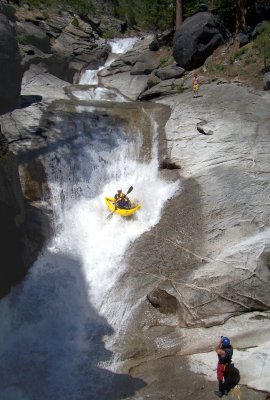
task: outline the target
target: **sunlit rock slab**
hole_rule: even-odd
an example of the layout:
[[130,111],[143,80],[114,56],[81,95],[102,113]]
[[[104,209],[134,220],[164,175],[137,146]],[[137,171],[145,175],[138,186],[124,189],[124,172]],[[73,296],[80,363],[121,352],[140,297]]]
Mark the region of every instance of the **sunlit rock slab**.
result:
[[[257,390],[270,392],[269,373],[270,375],[270,343],[269,339],[270,325],[270,315],[268,311],[264,313],[252,313],[233,318],[229,321],[218,331],[217,327],[209,329],[208,333],[199,330],[191,332],[199,338],[202,345],[209,344],[210,339],[212,340],[212,348],[218,339],[221,334],[229,336],[232,340],[234,348],[233,362],[240,372],[241,379],[240,383],[249,387]],[[203,375],[210,380],[216,380],[216,370],[217,356],[213,347],[211,352],[204,351],[188,356],[190,370]],[[195,351],[194,344],[191,343],[191,337],[189,339],[192,352]],[[214,341],[213,334],[216,334],[216,341]]]
[[148,75],[137,75],[133,76],[128,72],[124,72],[118,74],[104,77],[100,77],[100,80],[103,85],[108,88],[113,88],[117,89],[125,96],[131,100],[136,100],[138,97],[147,87]]

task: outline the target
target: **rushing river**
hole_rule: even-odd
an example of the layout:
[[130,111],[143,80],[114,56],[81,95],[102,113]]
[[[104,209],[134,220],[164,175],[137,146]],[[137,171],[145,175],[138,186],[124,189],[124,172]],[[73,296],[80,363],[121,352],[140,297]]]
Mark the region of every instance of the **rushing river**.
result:
[[[108,129],[100,119],[96,131],[92,130],[90,137],[81,119],[86,110],[81,105],[77,107],[76,140],[67,140],[61,148],[56,147],[46,158],[46,169],[53,213],[54,234],[43,250],[22,284],[14,288],[9,295],[0,302],[1,329],[0,334],[0,400],[107,400],[120,399],[124,395],[131,395],[143,384],[127,375],[112,373],[113,348],[106,347],[106,337],[117,336],[122,324],[132,317],[132,308],[136,306],[123,297],[121,303],[113,301],[119,278],[128,266],[125,262],[125,254],[129,246],[143,233],[158,223],[164,203],[173,195],[177,188],[177,183],[171,183],[161,180],[158,173],[156,124],[151,122],[152,140],[149,157],[142,157],[141,150],[143,139],[140,132],[130,138],[123,129],[116,126],[110,128],[110,137],[108,142]],[[104,196],[112,196],[119,187],[125,192],[132,184],[134,188],[130,195],[130,199],[138,199],[142,205],[141,210],[129,220],[114,215],[110,220],[106,218],[109,212],[105,207]],[[134,39],[114,42],[113,53],[122,53],[134,45]],[[93,85],[97,78],[92,71],[82,77],[83,82]],[[54,128],[56,132],[69,128],[65,120],[59,119]],[[88,108],[87,112],[95,116],[95,107]]]

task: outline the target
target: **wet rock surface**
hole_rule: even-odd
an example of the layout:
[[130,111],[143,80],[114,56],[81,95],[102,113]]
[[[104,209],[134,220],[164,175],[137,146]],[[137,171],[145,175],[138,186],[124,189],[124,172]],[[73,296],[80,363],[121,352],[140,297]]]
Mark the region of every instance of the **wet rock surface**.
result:
[[[269,110],[270,100],[267,93],[254,91],[236,84],[219,85],[213,83],[204,85],[200,97],[193,99],[191,91],[162,98],[161,102],[171,107],[172,113],[166,126],[166,138],[168,155],[171,162],[182,168],[178,171],[181,186],[178,194],[168,202],[158,225],[138,239],[129,251],[129,269],[121,278],[122,283],[119,289],[119,299],[123,297],[129,282],[133,282],[133,301],[137,306],[135,314],[119,344],[124,362],[123,370],[131,368],[137,378],[142,372],[151,389],[147,386],[143,394],[165,399],[167,395],[159,393],[158,385],[149,384],[156,375],[165,386],[168,377],[180,377],[171,398],[177,398],[179,392],[185,393],[185,398],[197,398],[199,375],[209,371],[207,380],[215,381],[216,356],[214,347],[218,337],[225,333],[232,339],[235,349],[234,365],[240,370],[243,385],[264,391],[270,390],[261,380],[253,365],[247,368],[244,349],[255,346],[251,357],[263,357],[269,342],[266,332],[269,328],[269,279],[268,252],[270,240],[269,229],[269,183],[270,173],[268,161]],[[158,288],[176,298],[179,304],[178,313],[165,315],[147,301],[147,296]],[[268,395],[238,385],[231,396],[246,396],[251,399],[266,399]],[[193,354],[186,365],[183,357],[180,370],[185,370],[185,378],[179,376],[180,372],[173,367],[179,355]],[[215,398],[210,385],[205,381],[206,393],[200,391],[200,398]],[[165,378],[161,377],[168,355],[172,357]]]
[[51,221],[50,208],[42,200],[48,191],[44,169],[37,157],[47,146],[46,142],[47,138],[44,128],[43,115],[52,101],[56,98],[66,98],[63,88],[68,84],[49,74],[43,69],[33,65],[24,75],[22,83],[22,90],[20,100],[20,107],[9,113],[2,115],[0,119],[1,129],[4,135],[0,135],[0,174],[1,192],[0,199],[1,205],[0,209],[1,217],[1,234],[2,242],[1,246],[2,258],[6,262],[1,265],[1,274],[0,297],[6,295],[12,286],[16,285],[22,280],[42,249],[44,241],[49,238],[51,232],[50,219]]
[[[269,222],[269,98],[267,93],[257,92],[235,85],[204,85],[198,98],[192,99],[191,79],[184,81],[188,90],[180,94],[175,89],[175,80],[167,79],[156,86],[165,89],[157,95],[170,95],[159,101],[171,107],[172,112],[166,127],[166,136],[160,131],[159,156],[161,175],[171,180],[180,179],[180,187],[174,198],[165,205],[159,224],[141,236],[130,248],[126,257],[129,267],[121,277],[115,302],[121,304],[129,287],[128,300],[134,308],[132,317],[115,346],[119,353],[123,371],[129,371],[132,376],[143,379],[148,385],[131,397],[138,400],[143,398],[164,399],[172,398],[205,399],[215,398],[213,391],[216,387],[212,380],[217,358],[212,348],[221,333],[230,336],[236,349],[234,360],[240,370],[243,384],[262,391],[254,391],[243,386],[236,388],[231,397],[261,400],[268,398],[264,391],[270,390],[266,384],[262,385],[258,375],[264,369],[243,368],[256,357],[265,360],[269,345]],[[48,151],[48,144],[53,145],[61,141],[63,133],[50,130],[50,121],[56,121],[58,116],[65,111],[60,102],[57,109],[48,109],[49,104],[56,99],[68,100],[64,90],[67,84],[39,67],[32,67],[24,76],[21,108],[1,118],[3,129],[7,136],[10,148],[19,155],[20,170],[23,192],[29,203],[20,214],[16,205],[10,214],[14,229],[6,236],[16,242],[17,222],[30,233],[24,240],[24,247],[30,246],[32,252],[21,256],[29,263],[33,254],[49,232],[47,223],[48,212],[39,201],[47,190],[42,164],[38,158]],[[139,59],[135,52],[127,55],[104,73],[102,83],[118,89],[125,95],[135,101],[148,87],[149,75],[131,76],[130,71]],[[68,36],[81,36],[82,42],[91,32],[79,32],[70,25],[58,42],[59,48],[64,46]],[[61,19],[47,22],[46,28],[53,38],[59,38]],[[130,133],[138,120],[138,113],[129,110],[129,104],[123,106],[122,114],[131,115]],[[168,116],[168,108],[158,111],[161,126]],[[72,130],[63,132],[66,139],[72,140]],[[83,64],[78,65],[72,65],[73,70],[78,72]],[[70,103],[68,113],[74,112],[74,104]],[[150,144],[149,138],[145,137],[145,149]],[[142,104],[148,114],[147,105]]]

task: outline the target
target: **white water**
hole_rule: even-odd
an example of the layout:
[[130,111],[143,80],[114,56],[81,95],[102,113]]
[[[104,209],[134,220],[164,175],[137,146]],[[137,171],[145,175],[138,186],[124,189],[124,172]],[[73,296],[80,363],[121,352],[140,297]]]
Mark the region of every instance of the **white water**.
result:
[[93,70],[86,70],[82,75],[80,79],[80,84],[91,85],[97,85],[98,83],[98,72],[104,68],[104,67],[108,67],[120,54],[123,54],[132,49],[134,45],[139,39],[138,37],[134,37],[132,38],[115,39],[108,42],[111,45],[112,51],[107,60],[104,66],[99,67],[99,69]]
[[114,39],[110,41],[109,42],[112,48],[112,53],[115,54],[121,54],[125,53],[133,48],[134,44],[140,39],[138,37],[134,37],[132,38]]
[[72,91],[73,96],[80,100],[103,100],[110,101],[123,102],[128,100],[123,96],[115,91],[114,90],[101,87],[93,87],[86,90],[78,90]]
[[[142,143],[140,133],[136,135],[135,143],[116,127],[112,134],[111,147],[103,143],[102,134],[98,133],[90,142],[83,131],[78,131],[78,139],[73,143],[66,142],[63,148],[49,153],[47,164],[48,181],[51,192],[55,231],[51,239],[21,285],[13,288],[10,295],[0,301],[0,318],[1,322],[0,339],[0,400],[115,400],[121,398],[116,396],[117,391],[133,394],[136,380],[126,375],[115,374],[101,367],[116,357],[104,345],[104,337],[118,334],[121,328],[132,316],[132,304],[127,304],[125,298],[115,303],[114,298],[120,276],[128,267],[125,263],[125,253],[132,242],[158,222],[165,202],[175,193],[179,184],[162,181],[158,175],[157,147],[154,123],[151,161],[138,161]],[[104,196],[113,196],[118,187],[126,191],[132,184],[134,188],[129,197],[133,199],[139,199],[143,207],[132,219],[123,219],[115,214],[110,221],[106,219],[109,212],[105,207]],[[94,107],[80,107],[78,111],[96,112]]]

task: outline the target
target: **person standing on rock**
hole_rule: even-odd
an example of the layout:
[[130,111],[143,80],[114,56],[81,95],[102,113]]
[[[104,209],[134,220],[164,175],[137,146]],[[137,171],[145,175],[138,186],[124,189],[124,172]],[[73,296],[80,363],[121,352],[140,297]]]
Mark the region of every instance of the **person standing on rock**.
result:
[[233,348],[229,338],[222,336],[215,349],[218,356],[217,373],[218,387],[218,391],[213,392],[219,397],[222,397],[223,395],[227,395],[230,389],[229,384],[230,365],[232,361],[233,352]]
[[199,81],[197,73],[194,74],[193,83],[193,97],[198,97],[199,87]]

